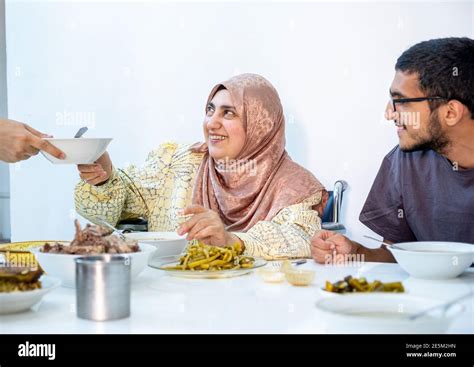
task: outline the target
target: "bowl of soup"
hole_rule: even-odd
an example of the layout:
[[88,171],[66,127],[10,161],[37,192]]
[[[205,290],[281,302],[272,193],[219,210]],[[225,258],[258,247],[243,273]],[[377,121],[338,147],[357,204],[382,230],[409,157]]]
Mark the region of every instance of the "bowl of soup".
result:
[[388,247],[391,252],[400,266],[413,277],[423,279],[432,280],[451,279],[460,276],[474,261],[474,244],[463,243],[455,242],[428,241],[424,242],[412,242],[398,243],[393,247]]
[[157,257],[179,255],[185,250],[188,241],[186,240],[185,236],[181,236],[174,232],[134,232],[130,233],[126,233],[125,236],[130,239],[137,241],[137,242],[147,244],[155,247],[156,249],[154,256]]

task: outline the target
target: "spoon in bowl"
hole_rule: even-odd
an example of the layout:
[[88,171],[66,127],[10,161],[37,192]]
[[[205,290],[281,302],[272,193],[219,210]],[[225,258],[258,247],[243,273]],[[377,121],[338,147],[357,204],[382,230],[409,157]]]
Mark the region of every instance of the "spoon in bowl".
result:
[[393,248],[399,250],[406,251],[406,250],[393,244],[390,244],[380,240],[374,237],[372,237],[368,235],[364,235],[364,237],[378,242],[387,247],[388,248]]
[[84,133],[88,131],[88,128],[86,127],[81,127],[77,132],[74,137],[75,138],[80,138],[82,137]]

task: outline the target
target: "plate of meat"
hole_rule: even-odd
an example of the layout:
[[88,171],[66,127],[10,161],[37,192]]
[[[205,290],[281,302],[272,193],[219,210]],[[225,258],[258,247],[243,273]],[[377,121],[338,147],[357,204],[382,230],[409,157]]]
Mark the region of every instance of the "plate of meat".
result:
[[129,256],[131,260],[131,273],[132,281],[146,268],[149,256],[157,249],[154,246],[142,243],[129,239],[122,239],[114,234],[109,229],[99,226],[88,224],[83,230],[77,220],[75,221],[76,231],[74,239],[70,243],[64,242],[47,242],[42,246],[31,249],[40,265],[48,275],[60,278],[63,286],[75,288],[75,259],[84,256],[90,256],[118,254]]

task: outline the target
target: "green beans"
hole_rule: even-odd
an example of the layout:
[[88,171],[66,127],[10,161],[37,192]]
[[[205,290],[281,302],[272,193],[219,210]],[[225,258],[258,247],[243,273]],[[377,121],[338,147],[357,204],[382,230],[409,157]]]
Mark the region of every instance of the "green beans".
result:
[[240,244],[237,243],[228,247],[219,247],[206,245],[198,241],[189,245],[185,254],[180,257],[179,264],[175,266],[166,268],[168,269],[179,270],[187,270],[194,271],[199,270],[214,271],[235,269],[244,268],[252,268],[255,260],[251,257],[241,255],[242,250]]
[[344,280],[333,283],[326,281],[325,290],[329,292],[338,293],[368,292],[386,292],[403,293],[404,289],[403,284],[400,282],[383,283],[380,281],[376,280],[370,283],[363,277],[358,279],[351,276],[346,276]]

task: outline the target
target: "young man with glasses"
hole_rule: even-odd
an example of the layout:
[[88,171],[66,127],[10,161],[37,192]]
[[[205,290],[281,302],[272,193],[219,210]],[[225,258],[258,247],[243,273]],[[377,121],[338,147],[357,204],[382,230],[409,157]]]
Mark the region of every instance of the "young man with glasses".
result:
[[[359,218],[361,222],[384,238],[384,242],[431,241],[453,241],[474,243],[474,40],[467,38],[443,38],[418,43],[407,50],[399,57],[395,66],[395,76],[390,89],[390,101],[387,105],[386,118],[394,121],[400,143],[385,156]],[[360,254],[368,261],[395,262],[394,258],[385,247],[370,249],[342,235],[329,231],[320,231],[312,238],[312,255],[317,262],[324,263],[340,261],[348,254]]]

